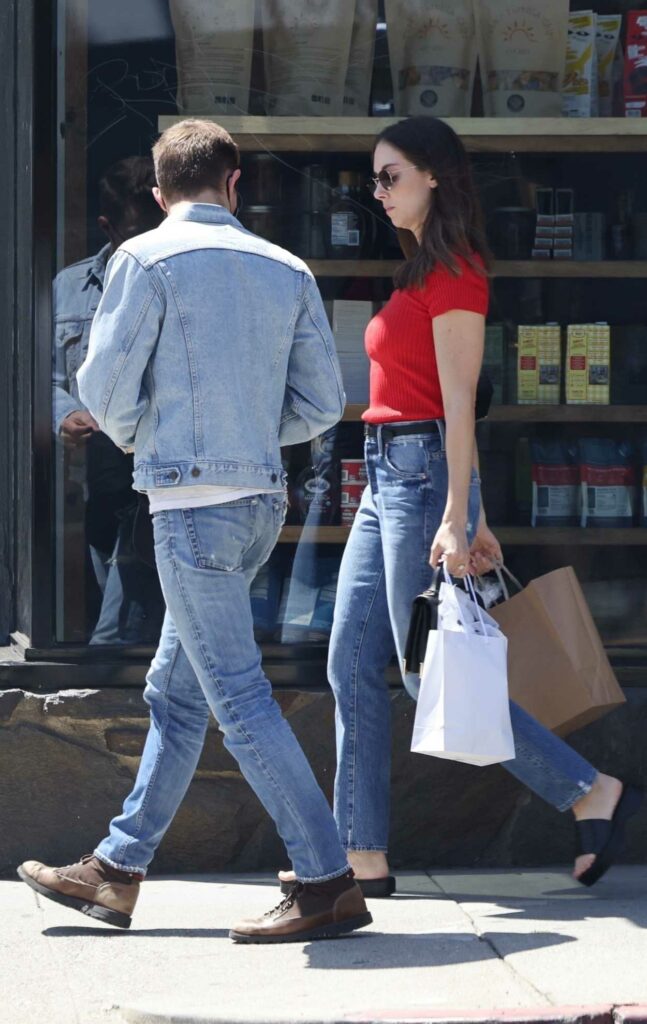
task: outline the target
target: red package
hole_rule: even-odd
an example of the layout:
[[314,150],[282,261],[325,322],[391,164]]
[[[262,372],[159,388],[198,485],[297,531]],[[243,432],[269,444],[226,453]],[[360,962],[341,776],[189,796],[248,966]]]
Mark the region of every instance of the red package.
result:
[[624,65],[624,111],[626,117],[647,117],[647,10],[635,10],[629,12],[627,16],[627,32]]

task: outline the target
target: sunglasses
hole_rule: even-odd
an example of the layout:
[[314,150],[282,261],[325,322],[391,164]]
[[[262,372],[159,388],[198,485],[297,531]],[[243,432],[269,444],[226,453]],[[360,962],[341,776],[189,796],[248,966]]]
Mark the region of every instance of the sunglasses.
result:
[[393,173],[386,169],[381,170],[377,175],[371,176],[367,184],[369,191],[374,195],[379,186],[386,192],[390,192],[397,183],[402,173],[408,169],[420,169],[414,165],[408,165]]

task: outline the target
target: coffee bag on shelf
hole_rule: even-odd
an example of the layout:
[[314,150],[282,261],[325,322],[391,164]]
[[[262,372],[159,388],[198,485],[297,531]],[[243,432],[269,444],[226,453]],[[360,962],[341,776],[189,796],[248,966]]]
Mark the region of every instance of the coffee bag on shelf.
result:
[[348,68],[356,5],[354,0],[308,0],[307,5],[298,0],[261,0],[262,28],[266,89],[265,106],[266,114],[282,116],[342,115],[344,92]]
[[620,14],[603,15],[598,13],[597,20],[596,45],[598,66],[598,106],[599,116],[613,116],[613,73],[614,63],[618,49],[622,18]]
[[178,83],[177,106],[181,113],[203,115],[226,114],[248,114],[253,44],[255,0],[219,0],[218,4],[209,0],[170,0],[170,10],[175,36]]
[[475,6],[480,71],[482,80],[484,110],[485,116],[505,116],[540,117],[561,116],[561,93],[568,26],[569,0],[532,0],[520,3],[509,0],[475,0]]
[[543,442],[532,440],[531,445],[532,469],[532,526],[578,526],[580,519],[581,497],[579,474],[575,448],[561,441],[551,442]]
[[392,0],[385,0],[385,7],[396,115],[430,114],[442,117],[465,117],[470,115],[476,60],[476,40],[472,0]]
[[628,527],[633,526],[636,494],[636,476],[633,460],[633,449],[629,442],[617,442],[611,439],[584,438],[579,441],[580,476],[582,492],[581,525],[593,527]]
[[565,69],[562,91],[562,113],[568,117],[589,117],[598,115],[597,20],[597,15],[591,10],[573,12],[569,16]]
[[343,114],[349,116],[367,116],[368,113],[376,35],[378,8],[378,0],[355,0],[355,12],[343,98]]

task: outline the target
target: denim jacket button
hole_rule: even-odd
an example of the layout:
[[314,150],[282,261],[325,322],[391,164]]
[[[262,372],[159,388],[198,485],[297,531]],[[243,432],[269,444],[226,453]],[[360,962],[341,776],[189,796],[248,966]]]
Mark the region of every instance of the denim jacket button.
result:
[[276,473],[272,473],[270,478],[272,483],[274,483],[276,482],[278,478]]
[[172,469],[169,473],[169,479],[174,480],[175,480],[179,477],[178,471]]
[[191,476],[195,478],[195,477],[199,477],[201,474],[201,470],[197,467],[193,467],[191,471]]

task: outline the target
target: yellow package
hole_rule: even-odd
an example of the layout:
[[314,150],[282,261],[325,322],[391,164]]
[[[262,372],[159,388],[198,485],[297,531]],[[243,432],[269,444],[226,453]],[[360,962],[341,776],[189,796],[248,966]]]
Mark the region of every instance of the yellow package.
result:
[[588,347],[587,355],[588,361],[588,403],[593,404],[608,405],[610,401],[610,328],[608,324],[598,323],[589,326]]
[[588,404],[588,334],[589,325],[569,324],[567,331],[566,380],[566,404]]
[[517,336],[517,400],[519,404],[536,404],[538,400],[538,373],[537,350],[537,326],[519,325]]
[[537,327],[537,369],[538,375],[537,400],[539,404],[548,405],[558,405],[560,400],[561,366],[561,330],[558,324],[548,324]]

